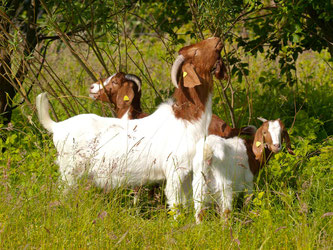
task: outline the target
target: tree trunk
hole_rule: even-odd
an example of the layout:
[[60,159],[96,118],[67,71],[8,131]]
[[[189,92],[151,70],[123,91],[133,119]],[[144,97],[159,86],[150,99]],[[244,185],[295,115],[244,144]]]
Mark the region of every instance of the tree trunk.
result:
[[[22,84],[27,73],[25,63],[21,61],[15,75],[12,75],[11,66],[11,55],[8,48],[8,40],[11,39],[10,30],[10,24],[4,16],[0,16],[0,30],[3,34],[0,38],[0,123],[8,124],[11,120],[13,99],[17,92],[15,86],[18,86],[17,80]],[[9,1],[5,7],[7,17],[10,18],[11,22],[14,22],[16,14],[19,5],[22,6],[21,11],[26,11],[27,16],[27,20],[21,28],[24,32],[20,31],[25,35],[22,37],[24,49],[23,54],[24,57],[32,53],[37,43],[37,16],[40,6],[39,1],[35,1],[33,5],[29,2],[25,1],[25,5],[18,0]],[[18,30],[20,27],[16,27]],[[24,58],[20,60],[24,60]]]
[[[11,66],[11,61],[10,56],[8,53],[8,41],[5,35],[0,37],[0,123],[6,124],[10,122],[11,118],[12,110],[11,111],[12,100],[16,93],[15,89],[11,83],[11,77],[8,73]],[[1,25],[0,29],[8,34],[9,30],[9,25],[7,21],[0,17],[0,25]]]

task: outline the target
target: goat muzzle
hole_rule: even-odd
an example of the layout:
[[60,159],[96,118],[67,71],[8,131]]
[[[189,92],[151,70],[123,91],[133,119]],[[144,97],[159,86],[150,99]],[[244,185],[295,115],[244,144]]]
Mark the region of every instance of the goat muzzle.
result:
[[222,79],[227,80],[228,78],[227,70],[222,60],[223,59],[218,59],[216,62],[216,63],[212,70],[212,74],[213,72],[216,78],[221,80]]

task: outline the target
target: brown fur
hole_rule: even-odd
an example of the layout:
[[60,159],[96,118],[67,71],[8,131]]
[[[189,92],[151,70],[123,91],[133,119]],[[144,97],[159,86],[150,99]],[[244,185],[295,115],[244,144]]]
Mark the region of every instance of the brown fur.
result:
[[230,126],[224,121],[214,114],[213,113],[211,122],[208,129],[208,134],[211,135],[211,134],[219,136],[225,138],[230,138],[241,135],[248,135],[253,136],[254,133],[252,127],[250,130],[249,127],[242,127],[241,129],[237,128],[233,128]]

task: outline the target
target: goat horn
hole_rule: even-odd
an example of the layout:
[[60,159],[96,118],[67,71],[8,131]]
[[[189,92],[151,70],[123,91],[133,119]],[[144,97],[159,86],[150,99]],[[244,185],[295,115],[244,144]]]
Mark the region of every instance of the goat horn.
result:
[[268,120],[266,119],[261,117],[257,117],[257,119],[263,122],[266,122]]
[[171,73],[171,77],[173,85],[177,88],[178,88],[177,79],[177,77],[179,70],[185,59],[183,55],[179,55],[174,62],[172,66]]
[[141,87],[141,79],[135,75],[131,74],[126,74],[125,77],[127,80],[130,80],[136,83],[138,87],[138,92],[140,91]]

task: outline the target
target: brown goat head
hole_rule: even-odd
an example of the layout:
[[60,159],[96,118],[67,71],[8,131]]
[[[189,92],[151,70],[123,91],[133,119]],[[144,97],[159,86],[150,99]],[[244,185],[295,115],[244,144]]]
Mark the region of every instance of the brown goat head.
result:
[[221,59],[221,50],[223,46],[220,38],[216,37],[212,37],[195,44],[184,47],[179,51],[179,55],[173,65],[171,73],[172,82],[178,89],[178,80],[179,76],[184,80],[179,82],[180,85],[183,82],[183,86],[188,88],[192,88],[196,86],[200,85],[204,82],[212,83],[212,79],[211,74],[213,71],[218,79],[227,78],[227,72],[225,67]]
[[128,107],[135,101],[140,101],[141,95],[141,82],[140,78],[136,76],[131,74],[127,74],[120,72],[113,75],[106,79],[102,79],[97,82],[92,84],[90,88],[90,96],[91,98],[105,102],[110,102],[114,104],[117,109],[122,109]]
[[290,154],[294,154],[291,148],[290,139],[287,131],[284,125],[280,119],[269,121],[265,120],[267,119],[259,118],[263,123],[261,127],[256,131],[252,147],[252,150],[255,155],[256,160],[262,160],[262,157],[264,149],[265,148],[274,153],[278,153],[282,147],[282,139],[285,139],[287,149]]

